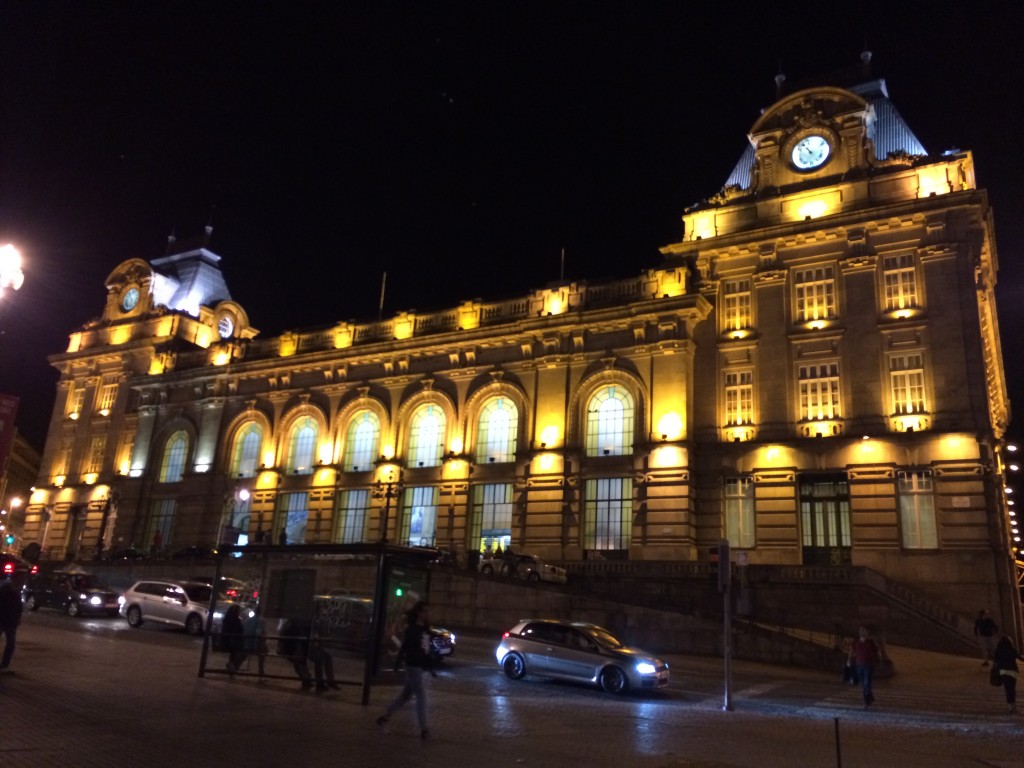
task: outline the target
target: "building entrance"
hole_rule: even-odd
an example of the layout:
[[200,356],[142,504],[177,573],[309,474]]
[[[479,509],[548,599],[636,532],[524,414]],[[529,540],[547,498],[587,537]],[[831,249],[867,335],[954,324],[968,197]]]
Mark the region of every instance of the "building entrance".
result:
[[802,475],[799,481],[799,495],[803,559],[804,565],[845,565],[851,562],[851,537],[849,484],[845,474],[826,475]]

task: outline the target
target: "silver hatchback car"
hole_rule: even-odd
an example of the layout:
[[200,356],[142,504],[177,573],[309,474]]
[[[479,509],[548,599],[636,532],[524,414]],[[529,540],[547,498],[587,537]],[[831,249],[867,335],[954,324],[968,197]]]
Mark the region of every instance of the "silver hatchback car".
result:
[[666,686],[669,681],[669,668],[666,662],[643,650],[627,646],[602,627],[589,623],[535,619],[521,621],[504,634],[496,650],[497,663],[510,679],[520,679],[527,674],[599,685],[607,692],[621,694],[631,690],[649,690]]
[[146,621],[151,621],[182,626],[192,635],[202,635],[212,595],[212,587],[208,584],[188,582],[179,583],[159,580],[143,580],[136,583],[121,595],[119,611],[131,627],[139,627]]

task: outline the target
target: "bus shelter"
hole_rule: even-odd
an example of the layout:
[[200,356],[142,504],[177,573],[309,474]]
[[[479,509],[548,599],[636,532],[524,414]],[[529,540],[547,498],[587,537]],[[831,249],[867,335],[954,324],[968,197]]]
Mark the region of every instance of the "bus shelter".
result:
[[[436,549],[380,544],[339,545],[225,545],[216,550],[213,594],[206,621],[198,675],[234,675],[312,688],[329,670],[336,685],[353,685],[362,687],[362,703],[368,705],[372,684],[397,669],[397,655],[407,610],[420,600],[429,600],[430,566],[440,556]],[[221,622],[232,605],[238,605],[244,629],[237,668],[231,668],[221,637]]]

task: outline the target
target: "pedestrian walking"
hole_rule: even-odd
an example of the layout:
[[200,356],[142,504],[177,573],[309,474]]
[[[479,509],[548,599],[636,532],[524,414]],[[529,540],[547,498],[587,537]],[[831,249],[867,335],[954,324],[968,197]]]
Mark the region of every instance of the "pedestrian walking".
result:
[[232,678],[246,657],[244,649],[244,628],[241,616],[241,608],[239,604],[235,603],[229,606],[223,617],[221,628],[221,649],[230,655],[226,665],[229,674]]
[[392,715],[412,697],[416,697],[416,712],[422,739],[427,739],[429,735],[427,720],[424,675],[428,673],[436,677],[433,667],[429,621],[429,606],[423,601],[418,601],[407,613],[407,623],[399,653],[399,661],[405,660],[405,684],[401,692],[376,721],[378,726],[383,727]]
[[243,648],[247,656],[255,653],[258,663],[258,673],[260,682],[265,682],[265,664],[269,651],[266,636],[266,625],[261,613],[262,608],[258,607],[251,612],[250,616],[243,621]]
[[288,544],[288,540],[286,528],[285,526],[282,526],[279,533],[278,538],[278,545],[284,546]]
[[304,619],[295,618],[286,620],[280,631],[281,636],[278,642],[278,653],[291,662],[301,682],[301,689],[310,690],[314,684],[310,674],[308,663],[309,655],[309,644],[311,629],[309,622]]
[[1002,635],[998,640],[993,653],[993,678],[998,673],[1005,695],[1007,711],[1011,713],[1016,712],[1015,696],[1016,692],[1016,685],[1019,671],[1017,661],[1024,660],[1008,636]]
[[986,610],[981,609],[974,623],[974,634],[982,655],[983,661],[982,666],[988,666],[993,657],[993,653],[998,639],[998,627],[996,623]]
[[865,709],[872,705],[875,700],[873,693],[872,683],[874,671],[880,659],[880,652],[878,646],[871,637],[867,627],[861,626],[858,630],[858,636],[854,639],[848,659],[855,667],[862,690]]
[[16,572],[10,577],[0,582],[0,632],[4,637],[5,643],[3,653],[0,659],[0,670],[8,669],[16,647],[16,635],[22,614],[22,603],[21,594],[24,583],[24,577],[22,573]]

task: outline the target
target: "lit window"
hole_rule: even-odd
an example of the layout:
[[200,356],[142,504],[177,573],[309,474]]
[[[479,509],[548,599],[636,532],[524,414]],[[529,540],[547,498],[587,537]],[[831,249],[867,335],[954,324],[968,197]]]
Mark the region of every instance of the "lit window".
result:
[[171,542],[176,503],[174,499],[158,499],[153,502],[147,528],[146,541],[152,548],[153,554],[157,554],[162,548],[167,547]]
[[631,544],[632,521],[632,480],[628,478],[587,479],[585,486],[583,532],[583,548],[587,550],[627,550]]
[[255,476],[259,461],[260,450],[262,443],[262,428],[256,422],[249,422],[238,431],[235,442],[231,472],[232,476],[246,478]]
[[883,276],[885,311],[893,311],[918,307],[916,271],[913,254],[908,253],[898,255],[888,256],[883,259]]
[[794,278],[796,293],[796,322],[801,323],[836,318],[835,283],[831,266],[796,271]]
[[800,420],[812,420],[841,419],[839,367],[837,362],[816,365],[800,366],[799,371],[800,401]]
[[94,436],[91,441],[90,447],[89,460],[86,471],[88,473],[98,473],[102,470],[104,454],[106,445],[106,438],[103,436]]
[[339,493],[337,511],[336,542],[341,543],[359,543],[363,541],[366,522],[366,517],[369,501],[369,492],[364,489],[343,491]]
[[272,537],[272,543],[277,544],[282,543],[281,532],[285,533],[284,544],[301,544],[306,542],[307,529],[309,518],[309,494],[305,492],[283,493],[278,498],[278,526]]
[[380,422],[378,416],[373,412],[366,409],[355,414],[351,421],[347,430],[343,460],[343,471],[366,471],[372,468],[377,457],[380,435]]
[[908,354],[890,357],[891,390],[893,401],[893,414],[911,414],[926,412],[924,380],[923,359],[921,354]]
[[85,384],[78,386],[72,383],[67,402],[67,410],[66,415],[70,416],[79,414],[83,406],[85,394]]
[[727,426],[736,426],[749,424],[753,423],[753,400],[752,371],[743,371],[729,372],[725,373],[725,395],[726,415],[725,422]]
[[443,454],[445,431],[445,416],[440,407],[435,404],[427,404],[420,407],[414,414],[411,421],[409,443],[409,458],[410,466],[430,467],[440,465]]
[[587,408],[586,447],[588,456],[615,455],[625,455],[631,453],[633,449],[634,415],[633,397],[621,386],[610,385],[602,388],[591,398]]
[[723,331],[728,332],[748,329],[752,327],[752,311],[750,281],[745,280],[725,282],[723,290]]
[[288,455],[287,472],[291,474],[311,474],[313,470],[316,442],[318,434],[318,428],[316,423],[311,417],[305,417],[298,420],[291,430]]
[[478,425],[476,456],[476,463],[505,463],[514,461],[517,443],[518,421],[518,409],[507,397],[496,397],[487,401],[481,410]]
[[898,488],[902,545],[906,548],[921,549],[934,549],[938,546],[933,477],[930,470],[918,470],[916,471],[899,471],[898,476]]
[[414,487],[407,490],[403,495],[402,544],[409,546],[433,546],[436,538],[437,511],[439,492],[436,487]]
[[477,551],[483,551],[489,546],[495,551],[500,545],[504,550],[511,540],[513,505],[513,485],[504,483],[474,485],[473,492],[471,547]]
[[739,477],[735,478],[727,478],[725,482],[725,518],[726,536],[731,546],[738,548],[751,548],[755,546],[755,532],[754,487],[750,477]]
[[179,430],[171,435],[165,444],[159,477],[159,482],[177,482],[182,479],[188,445],[187,436],[185,430]]
[[118,384],[109,377],[105,377],[103,383],[100,388],[97,400],[97,411],[105,415],[111,411],[115,402],[118,389]]

